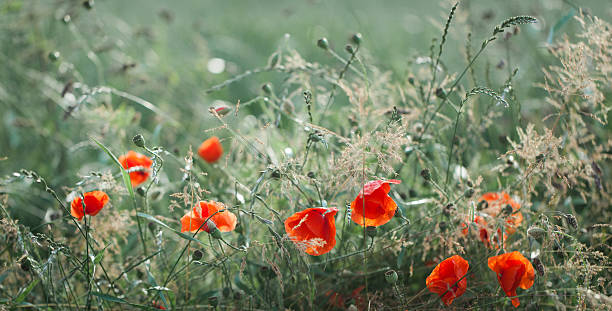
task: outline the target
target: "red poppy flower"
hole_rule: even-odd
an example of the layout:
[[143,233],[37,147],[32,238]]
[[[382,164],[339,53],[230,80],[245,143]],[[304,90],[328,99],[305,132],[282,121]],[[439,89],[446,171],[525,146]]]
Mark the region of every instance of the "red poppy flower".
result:
[[198,228],[201,231],[211,232],[211,228],[209,228],[209,224],[204,222],[210,217],[209,221],[221,232],[229,232],[234,230],[237,224],[237,219],[236,215],[226,210],[221,212],[217,212],[226,208],[223,203],[212,201],[207,202],[201,201],[194,206],[192,210],[181,218],[181,232],[185,232],[188,231],[194,233],[198,231]]
[[321,208],[308,208],[302,211],[298,212],[287,218],[284,224],[286,232],[292,241],[310,255],[317,256],[327,253],[335,246],[336,242],[335,235],[336,235],[335,216],[338,211],[337,208]]
[[365,184],[362,190],[351,204],[351,217],[354,222],[363,226],[379,226],[384,224],[391,220],[395,213],[397,208],[397,204],[393,200],[388,194],[390,190],[389,183],[398,184],[402,182],[398,180],[375,180]]
[[467,280],[465,276],[467,273],[469,266],[468,262],[459,255],[454,255],[438,264],[427,278],[426,281],[426,285],[430,292],[438,294],[445,305],[450,305],[454,299],[464,294],[467,287]]
[[152,304],[154,308],[159,309],[166,310],[166,309],[162,304],[155,302]]
[[216,162],[223,154],[223,149],[218,137],[214,136],[204,141],[199,147],[198,152],[199,156],[207,162],[212,163]]
[[150,174],[150,168],[154,162],[151,159],[144,155],[131,150],[127,154],[121,155],[118,159],[124,169],[128,170],[132,186],[136,187],[146,181]]
[[535,272],[531,262],[524,257],[520,252],[514,250],[514,252],[502,254],[500,255],[488,258],[488,265],[490,269],[496,272],[498,280],[502,288],[508,297],[512,297],[512,303],[514,307],[518,307],[520,304],[519,299],[514,296],[517,296],[516,290],[518,286],[523,289],[528,289],[534,284]]
[[[502,215],[505,219],[505,232],[503,235],[500,229],[497,230],[497,235],[492,236],[494,241],[499,241],[499,236],[503,236],[503,241],[505,241],[508,236],[513,234],[516,232],[516,228],[522,223],[523,218],[522,213],[518,210],[522,207],[516,202],[505,192],[495,193],[484,193],[478,201],[480,202],[484,201],[487,203],[482,211],[485,214],[494,218]],[[490,232],[494,232],[494,227],[487,224],[483,216],[475,216],[474,221],[477,225],[480,239],[488,248],[492,248],[490,241]],[[462,224],[463,230],[463,234],[467,235],[468,232],[466,224]],[[505,207],[509,205],[511,207],[511,211],[506,211]],[[495,243],[495,247],[499,248],[498,243]]]
[[71,215],[76,218],[80,221],[84,216],[86,214],[92,216],[94,216],[99,213],[102,208],[107,204],[109,200],[109,196],[105,192],[101,191],[94,191],[90,192],[87,192],[82,195],[85,201],[85,211],[83,211],[82,199],[80,196],[74,199],[71,203]]

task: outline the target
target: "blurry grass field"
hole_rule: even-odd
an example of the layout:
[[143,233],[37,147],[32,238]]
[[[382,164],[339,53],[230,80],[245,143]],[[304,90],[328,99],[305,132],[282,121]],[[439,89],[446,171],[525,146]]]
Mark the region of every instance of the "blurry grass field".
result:
[[[538,270],[533,287],[518,292],[522,309],[603,310],[612,306],[610,258],[612,128],[609,122],[612,91],[612,7],[609,0],[463,1],[453,10],[454,1],[151,1],[1,0],[0,5],[0,271],[0,309],[171,309],[358,310],[514,309],[487,265],[487,257],[519,250]],[[296,212],[316,207],[335,208],[336,246],[323,256],[310,256],[290,237],[283,222]],[[388,192],[398,207],[394,217],[382,226],[363,228],[351,219],[351,203],[369,180],[402,180]],[[448,307],[426,287],[425,280],[439,262],[458,253],[470,262],[467,291]],[[181,218],[200,200],[221,202],[238,217],[238,227],[218,238],[207,232],[181,233]],[[504,191],[520,204],[522,216],[511,236],[503,236],[508,221],[502,213],[488,216],[482,195]],[[78,221],[70,215],[71,201],[92,190],[104,190],[111,199],[99,214]],[[149,156],[153,162],[145,183],[132,187],[119,158],[131,149]],[[224,154],[211,164],[197,156],[201,142],[218,135]],[[486,248],[475,219],[486,217],[492,246]],[[135,135],[142,135],[146,144],[134,143]]]

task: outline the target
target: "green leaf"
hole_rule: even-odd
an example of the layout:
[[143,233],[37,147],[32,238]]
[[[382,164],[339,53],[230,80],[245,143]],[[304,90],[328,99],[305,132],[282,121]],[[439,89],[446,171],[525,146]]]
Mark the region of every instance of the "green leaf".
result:
[[103,258],[104,253],[107,248],[110,244],[109,242],[101,251],[99,251],[96,255],[93,261],[94,265],[96,265],[100,263]]
[[569,22],[571,18],[575,16],[577,12],[576,9],[572,8],[566,15],[560,18],[550,30],[548,35],[547,42],[548,44],[552,44],[553,39],[555,34],[556,33],[568,22]]
[[100,298],[104,300],[117,303],[126,304],[139,308],[139,309],[148,310],[152,309],[152,307],[140,304],[131,303],[123,299],[113,296],[105,294],[98,292],[91,292],[91,294]]
[[94,138],[90,137],[91,141],[92,140],[111,157],[117,165],[120,168],[123,179],[124,184],[128,191],[132,200],[135,200],[135,197],[133,189],[128,172],[127,171],[121,164],[115,155],[105,146]]
[[19,304],[24,301],[27,296],[38,283],[39,283],[40,279],[36,279],[30,283],[27,288],[24,289],[15,300],[14,302],[17,304]]

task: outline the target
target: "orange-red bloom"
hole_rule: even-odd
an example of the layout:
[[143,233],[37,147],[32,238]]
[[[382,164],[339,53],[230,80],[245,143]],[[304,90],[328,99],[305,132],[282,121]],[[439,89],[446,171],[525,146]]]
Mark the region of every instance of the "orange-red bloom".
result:
[[384,224],[391,220],[395,213],[397,208],[397,204],[393,200],[388,194],[390,190],[389,183],[398,184],[402,182],[398,180],[374,180],[365,184],[362,190],[351,204],[351,217],[354,222],[363,226],[379,226]]
[[467,273],[469,266],[468,262],[459,255],[455,255],[446,259],[437,265],[432,272],[426,279],[426,285],[429,291],[439,295],[445,305],[450,305],[454,299],[464,294],[467,287],[467,280],[465,276]]
[[74,199],[71,203],[71,215],[80,221],[86,213],[86,215],[94,216],[99,213],[102,208],[107,204],[109,200],[109,196],[105,192],[101,191],[84,192],[83,196],[85,203],[85,212],[83,209],[82,199],[80,196]]
[[[495,193],[484,193],[479,200],[479,205],[484,207],[481,212],[486,216],[487,215],[493,218],[501,215],[505,221],[505,234],[499,228],[496,233],[498,234],[493,236],[494,241],[499,241],[499,236],[503,236],[503,240],[505,243],[506,238],[516,232],[516,228],[522,223],[523,217],[520,211],[521,206],[516,202],[505,192]],[[494,232],[493,226],[488,225],[483,216],[477,216],[473,219],[477,226],[479,232],[479,236],[481,240],[488,248],[492,247],[490,240],[491,235],[490,232]],[[465,236],[468,233],[467,224],[462,224],[463,229],[462,231]],[[496,242],[494,247],[498,248],[499,247]],[[511,207],[508,210],[507,206]]]
[[[188,231],[194,233],[200,231],[205,231],[210,233],[212,228],[208,227],[213,225],[222,232],[229,232],[234,230],[237,224],[237,219],[236,215],[227,210],[219,212],[220,210],[227,209],[223,203],[212,201],[207,202],[201,201],[194,206],[192,210],[181,218],[181,232],[185,232]],[[208,223],[204,222],[208,219]]]
[[533,266],[520,252],[514,250],[514,252],[502,254],[500,255],[488,258],[488,264],[489,268],[496,272],[498,280],[502,288],[508,297],[512,297],[512,303],[514,307],[518,307],[520,304],[519,299],[514,296],[517,296],[516,290],[518,286],[523,289],[528,289],[534,284],[535,272]]
[[198,152],[199,156],[207,162],[212,163],[216,162],[223,154],[223,149],[218,137],[214,136],[204,141],[199,147]]
[[335,235],[336,235],[335,216],[338,211],[338,208],[308,208],[302,211],[296,213],[289,217],[284,223],[286,232],[292,241],[297,245],[304,249],[306,253],[315,256],[321,255],[329,252],[335,246],[336,242]]
[[127,154],[121,155],[118,159],[124,169],[128,170],[132,186],[136,187],[146,181],[150,174],[150,168],[154,162],[151,159],[144,155],[131,150]]

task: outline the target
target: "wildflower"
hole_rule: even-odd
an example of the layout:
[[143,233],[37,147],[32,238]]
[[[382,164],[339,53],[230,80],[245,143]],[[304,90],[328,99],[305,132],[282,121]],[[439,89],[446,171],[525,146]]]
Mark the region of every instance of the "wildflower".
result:
[[204,141],[199,147],[198,152],[199,156],[207,162],[212,163],[216,162],[221,156],[223,153],[223,149],[218,137],[214,136]]
[[146,181],[150,174],[149,170],[153,163],[151,159],[144,155],[131,150],[127,154],[121,155],[118,159],[124,169],[128,170],[132,186],[136,187]]
[[362,190],[351,204],[351,217],[354,222],[362,226],[372,226],[374,227],[382,225],[388,222],[394,215],[397,208],[397,204],[393,200],[388,194],[390,190],[389,183],[398,184],[402,181],[396,180],[375,180],[365,184]]
[[[490,192],[480,196],[478,205],[480,208],[482,216],[475,216],[474,221],[477,225],[480,239],[488,248],[492,247],[490,240],[491,232],[493,232],[493,227],[487,224],[484,217],[490,217],[494,218],[500,216],[504,218],[505,226],[505,233],[502,233],[501,229],[498,229],[496,235],[494,235],[494,241],[499,241],[501,236],[503,236],[503,241],[516,232],[516,228],[522,223],[523,219],[522,213],[518,210],[522,207],[510,197],[507,193],[503,192],[498,193]],[[466,224],[462,224],[463,230],[463,234],[467,235],[468,232]],[[496,248],[500,247],[495,242]]]
[[153,302],[152,304],[153,308],[158,309],[166,310],[166,309],[162,304],[157,302]]
[[79,221],[86,215],[94,216],[99,213],[102,208],[107,204],[109,200],[109,196],[105,192],[101,191],[93,191],[82,194],[85,201],[85,212],[83,209],[82,199],[80,196],[74,199],[71,203],[71,215],[79,220]]
[[454,299],[464,294],[467,287],[467,280],[465,277],[469,267],[469,263],[465,259],[458,255],[451,256],[438,264],[426,279],[426,285],[430,292],[438,294],[446,306],[450,305]]
[[335,236],[336,232],[335,221],[335,216],[338,211],[338,208],[326,208],[318,207],[316,208],[308,208],[294,214],[285,220],[285,229],[289,237],[297,245],[303,248],[306,253],[310,255],[317,256],[327,253],[334,247],[336,243]]
[[209,233],[216,232],[216,228],[221,232],[229,232],[234,230],[237,223],[237,219],[236,215],[227,210],[223,203],[212,201],[207,202],[201,201],[194,206],[192,210],[181,218],[181,232],[186,232],[188,231],[194,233],[200,231],[205,231]]
[[488,258],[488,265],[490,269],[496,272],[498,280],[502,288],[508,297],[512,297],[512,303],[514,307],[518,307],[520,304],[516,291],[517,287],[524,289],[528,289],[534,284],[535,272],[533,266],[520,252],[514,250],[514,252],[502,254],[500,255]]

